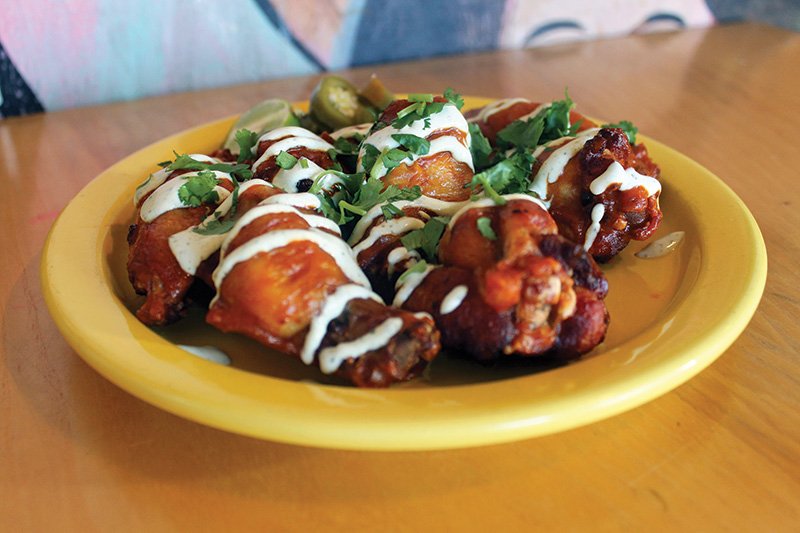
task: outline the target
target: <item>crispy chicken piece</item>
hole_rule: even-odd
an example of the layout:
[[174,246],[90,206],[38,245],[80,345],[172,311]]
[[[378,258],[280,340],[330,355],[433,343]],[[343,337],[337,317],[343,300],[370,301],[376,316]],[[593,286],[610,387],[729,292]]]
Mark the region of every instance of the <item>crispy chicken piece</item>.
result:
[[[587,254],[558,235],[555,222],[541,206],[525,198],[508,195],[505,206],[488,205],[479,207],[468,207],[456,216],[440,242],[439,255],[443,265],[457,267],[473,273],[479,294],[487,305],[498,314],[512,314],[515,334],[501,352],[532,355],[546,353],[569,359],[586,352],[603,340],[609,318],[602,301],[608,288],[601,271]],[[479,218],[492,229],[497,239],[487,238],[478,227]],[[500,355],[495,351],[475,354],[482,359]],[[408,308],[416,310],[413,299],[409,299]],[[457,307],[452,313],[464,313]],[[459,331],[461,338],[468,333]]]
[[[549,184],[550,212],[558,224],[560,233],[570,240],[580,243],[599,261],[607,261],[624,249],[631,240],[644,240],[650,237],[658,227],[662,218],[659,202],[661,188],[658,168],[649,157],[643,145],[631,146],[624,131],[614,128],[602,128],[588,140],[577,154],[571,158],[556,181]],[[534,173],[538,173],[556,150],[543,152],[534,165]]]
[[[570,111],[571,124],[579,124],[575,137],[566,137],[548,142],[532,153],[536,159],[531,176],[533,189],[547,204],[561,235],[584,245],[596,260],[606,262],[626,247],[630,240],[645,240],[655,232],[663,216],[658,203],[661,189],[659,168],[649,157],[646,147],[642,144],[631,145],[625,133],[618,128],[600,128],[599,124],[574,111]],[[470,120],[476,123],[493,145],[496,141],[497,133],[516,120],[526,120],[541,112],[547,104],[533,103],[523,99],[510,99],[498,101],[472,113]]]
[[[298,160],[305,159],[313,165],[312,170],[322,170],[332,168],[335,163],[328,151],[333,149],[332,145],[320,137],[308,130],[298,127],[290,126],[274,129],[264,134],[260,137],[256,146],[256,159],[252,166],[254,177],[274,183],[288,192],[305,192],[311,187],[312,182],[304,176],[298,179],[282,180],[277,176],[286,173],[279,164],[278,157],[284,152]],[[293,167],[294,171],[287,174],[296,174],[302,167]]]
[[130,227],[128,235],[129,251],[127,266],[130,281],[135,291],[146,296],[145,302],[136,312],[138,318],[147,325],[165,325],[178,319],[184,314],[187,293],[194,282],[194,276],[184,271],[169,247],[169,239],[172,235],[196,225],[208,216],[233,188],[232,178],[218,179],[216,201],[196,206],[187,206],[176,200],[180,185],[197,173],[182,171],[167,172],[163,170],[152,175],[138,191],[135,200],[138,210],[136,223]]
[[[431,313],[441,333],[443,347],[465,353],[478,360],[490,360],[508,354],[531,355],[547,354],[567,360],[587,352],[603,340],[609,319],[603,300],[607,291],[607,283],[597,265],[585,251],[558,235],[556,223],[540,205],[527,195],[507,195],[505,206],[497,206],[489,200],[461,204],[439,243],[440,264],[427,266],[424,272],[408,272],[399,279],[397,290],[383,296],[393,298],[394,304],[410,311]],[[378,216],[366,223],[353,241],[361,265],[375,284],[382,275],[386,281],[379,285],[384,291],[420,259],[419,253],[405,249],[399,237],[410,228],[419,227],[433,215],[449,214],[441,204],[437,210],[409,203],[400,207],[405,215],[387,221]],[[497,239],[487,238],[478,227],[481,219],[491,228]],[[403,219],[419,220],[416,227]],[[394,232],[389,231],[394,220]]]
[[[468,127],[466,121],[456,107],[450,104],[446,105],[442,111],[433,114],[427,119],[430,126],[425,128],[425,120],[418,120],[400,129],[393,127],[392,123],[404,109],[412,103],[407,100],[397,100],[386,108],[368,137],[363,142],[359,157],[359,165],[363,164],[366,149],[364,145],[374,146],[378,152],[397,146],[390,135],[409,134],[424,138],[430,142],[430,150],[427,154],[415,156],[411,162],[404,160],[383,175],[382,179],[386,186],[393,185],[403,188],[419,186],[424,195],[441,200],[450,201],[461,201],[469,198],[471,192],[464,187],[471,182],[474,172],[470,150]],[[443,97],[435,97],[434,102],[448,102]],[[372,169],[364,169],[368,172]]]
[[234,227],[223,245],[220,264],[213,276],[218,295],[210,306],[206,321],[223,331],[243,333],[267,346],[301,358],[307,364],[317,364],[324,373],[334,373],[359,386],[382,387],[417,376],[439,351],[439,336],[431,318],[387,307],[371,289],[355,261],[352,252],[336,231],[326,228],[325,219],[312,210],[301,207],[285,208],[289,197],[302,195],[283,194],[280,202],[255,208]]

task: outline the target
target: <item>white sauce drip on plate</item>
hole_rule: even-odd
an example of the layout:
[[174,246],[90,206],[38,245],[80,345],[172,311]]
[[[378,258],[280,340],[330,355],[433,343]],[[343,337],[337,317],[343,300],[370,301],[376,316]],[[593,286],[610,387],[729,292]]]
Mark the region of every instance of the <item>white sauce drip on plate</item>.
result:
[[224,365],[231,365],[231,358],[223,351],[218,348],[208,345],[202,346],[180,345],[179,343],[178,347],[198,357],[216,363]]
[[675,250],[685,237],[685,231],[675,231],[650,243],[645,247],[633,255],[640,258],[649,259],[661,257]]

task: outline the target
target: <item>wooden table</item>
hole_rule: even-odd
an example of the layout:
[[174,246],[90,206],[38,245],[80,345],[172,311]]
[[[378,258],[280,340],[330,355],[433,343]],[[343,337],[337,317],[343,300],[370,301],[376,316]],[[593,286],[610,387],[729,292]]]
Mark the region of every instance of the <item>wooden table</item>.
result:
[[350,71],[347,75],[360,83],[374,70],[395,91],[440,91],[449,85],[468,95],[560,98],[565,86],[585,114],[633,120],[641,130],[709,167],[739,194],[758,220],[770,254],[769,278],[762,303],[746,331],[718,361],[691,381],[649,404],[614,418],[560,434],[511,444],[429,453],[371,453],[332,451],[265,442],[210,429],[163,412],[118,389],[90,369],[61,338],[42,301],[38,273],[43,241],[56,215],[93,176],[132,151],[184,128],[239,112],[267,96],[306,99],[317,79],[307,77],[11,119],[0,122],[0,183],[2,187],[0,281],[0,530],[224,530],[389,529],[483,530],[488,528],[562,530],[619,529],[776,531],[800,528],[800,293],[797,272],[800,255],[797,128],[800,123],[800,35],[772,28],[744,25],[529,50],[480,54]]

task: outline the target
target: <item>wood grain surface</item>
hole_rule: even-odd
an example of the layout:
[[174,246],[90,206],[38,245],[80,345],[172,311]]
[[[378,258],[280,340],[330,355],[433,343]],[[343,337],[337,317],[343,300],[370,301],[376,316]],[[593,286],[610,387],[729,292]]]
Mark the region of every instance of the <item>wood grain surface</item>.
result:
[[55,217],[86,183],[108,166],[137,149],[180,130],[241,111],[267,97],[306,99],[318,78],[306,77],[5,120],[0,122],[0,240],[0,531],[340,530],[584,530],[797,531],[800,526],[800,279],[800,215],[797,128],[800,123],[800,35],[762,26],[740,25],[539,49],[452,57],[348,71],[349,78],[360,83],[374,71],[395,91],[432,92],[451,86],[464,94],[495,97],[524,96],[537,100],[558,99],[566,88],[585,114],[634,121],[641,131],[691,157],[722,178],[746,203],[761,227],[769,252],[769,277],[762,302],[747,330],[718,361],[686,384],[648,404],[614,418],[560,434],[510,444],[432,453],[374,453],[331,451],[264,442],[211,429],[168,414],[120,390],[86,366],[62,338],[43,304],[38,273],[44,239]]

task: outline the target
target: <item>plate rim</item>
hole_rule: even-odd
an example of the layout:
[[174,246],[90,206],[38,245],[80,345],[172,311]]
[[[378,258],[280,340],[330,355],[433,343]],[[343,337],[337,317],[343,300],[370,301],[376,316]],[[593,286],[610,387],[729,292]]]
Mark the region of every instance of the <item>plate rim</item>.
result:
[[[569,395],[530,405],[530,388],[550,372],[485,383],[449,386],[445,388],[369,390],[296,382],[216,365],[186,354],[153,332],[136,337],[136,354],[160,352],[152,361],[134,362],[137,371],[129,374],[132,358],[110,356],[121,339],[87,331],[71,314],[75,288],[61,285],[65,275],[60,252],[67,234],[82,217],[79,211],[96,190],[114,180],[115,172],[152,151],[203,136],[205,132],[231,125],[235,115],[177,132],[138,150],[108,168],[84,186],[58,217],[48,233],[41,261],[41,282],[45,301],[59,330],[80,357],[107,379],[141,399],[174,414],[216,428],[263,439],[325,448],[404,451],[460,448],[501,443],[550,434],[598,421],[642,405],[686,382],[717,359],[738,338],[754,314],[763,293],[767,274],[766,246],[755,219],[735,192],[706,168],[686,156],[646,136],[640,135],[650,151],[667,152],[674,161],[703,175],[703,186],[725,199],[727,209],[742,217],[740,234],[751,253],[745,289],[731,301],[737,305],[724,324],[717,321],[712,332],[697,339],[678,354],[630,373],[630,368],[617,379],[587,387]],[[109,209],[97,213],[96,232],[80,243],[84,254],[75,253],[67,271],[73,274],[84,270],[108,280],[108,267],[104,257],[110,230],[101,224],[109,220],[124,197],[120,194]],[[117,307],[113,324],[139,331],[146,328],[119,302],[113,302]],[[436,395],[437,391],[457,389],[475,399],[454,406]],[[502,388],[510,399],[499,409],[477,403],[491,398]],[[718,252],[719,246],[701,242],[705,261]],[[270,388],[268,402],[261,396],[246,396],[261,386]],[[142,379],[140,365],[164,374]],[[466,102],[479,105],[493,98],[465,97]],[[708,274],[701,268],[695,283],[708,283]],[[225,390],[233,383],[244,384],[239,393]],[[132,191],[142,176],[122,187]],[[112,285],[103,286],[115,298]],[[551,372],[566,372],[575,364]],[[358,414],[356,422],[345,412]],[[417,411],[425,406],[424,417]]]

